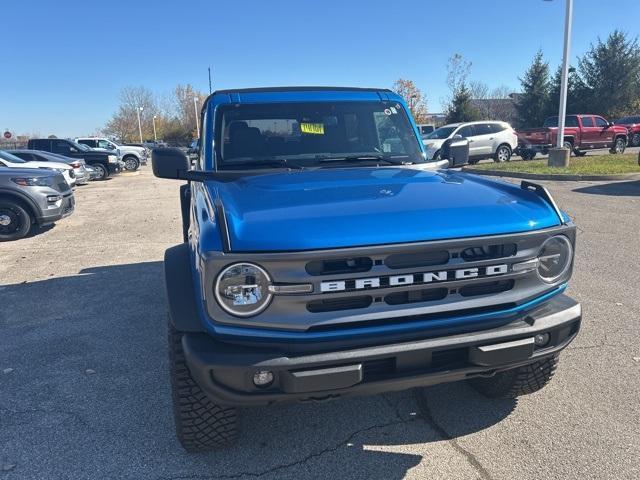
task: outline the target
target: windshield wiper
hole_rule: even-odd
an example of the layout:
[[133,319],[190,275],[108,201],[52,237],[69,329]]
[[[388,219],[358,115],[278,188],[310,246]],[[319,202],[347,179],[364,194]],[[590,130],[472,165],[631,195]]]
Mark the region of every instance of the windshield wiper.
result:
[[288,159],[284,158],[268,157],[270,158],[265,158],[245,161],[234,163],[229,163],[223,164],[225,168],[232,169],[238,167],[260,166],[281,167],[302,170],[306,167],[295,163],[291,163]]
[[400,160],[389,155],[377,154],[362,154],[360,155],[332,156],[319,156],[315,158],[321,163],[340,162],[349,162],[364,161],[368,160],[385,162],[394,165],[405,165],[415,163],[413,162]]

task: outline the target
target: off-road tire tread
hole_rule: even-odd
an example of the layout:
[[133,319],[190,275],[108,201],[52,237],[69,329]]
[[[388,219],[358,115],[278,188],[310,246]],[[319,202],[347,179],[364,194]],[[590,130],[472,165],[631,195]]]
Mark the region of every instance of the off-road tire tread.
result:
[[530,364],[513,369],[498,373],[494,376],[489,378],[476,378],[470,380],[471,385],[478,391],[485,396],[491,398],[508,398],[512,399],[522,395],[526,395],[538,391],[548,384],[554,375],[558,365],[559,358],[558,355]]
[[169,319],[168,326],[168,333],[171,385],[174,416],[177,436],[184,449],[189,452],[202,452],[231,445],[236,441],[238,435],[237,426],[237,415],[236,408],[217,405],[210,400],[192,377],[187,365],[182,347],[182,333],[176,330]]

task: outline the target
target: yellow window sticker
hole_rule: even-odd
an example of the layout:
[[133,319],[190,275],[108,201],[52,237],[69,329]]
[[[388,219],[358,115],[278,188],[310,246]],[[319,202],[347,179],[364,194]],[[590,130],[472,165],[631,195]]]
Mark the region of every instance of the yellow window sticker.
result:
[[301,132],[307,134],[324,135],[324,123],[300,123]]

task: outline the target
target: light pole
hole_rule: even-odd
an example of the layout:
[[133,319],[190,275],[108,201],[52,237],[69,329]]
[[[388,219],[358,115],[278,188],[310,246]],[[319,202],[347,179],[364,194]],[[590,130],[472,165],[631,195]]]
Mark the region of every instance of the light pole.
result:
[[137,117],[139,129],[140,143],[143,143],[143,139],[141,125],[141,121],[140,112],[144,111],[142,106],[136,108]]
[[410,96],[410,110],[411,114],[415,117],[414,110],[415,106],[415,102],[417,98],[417,96],[418,95],[414,94]]
[[199,120],[197,104],[198,97],[197,96],[193,98],[194,102],[194,109],[196,122],[197,132],[197,138],[200,138],[200,133]]
[[153,126],[154,137],[154,141],[157,142],[157,138],[156,129],[155,120],[157,117],[155,114],[152,118]]
[[571,41],[573,0],[565,0],[566,4],[565,16],[564,37],[563,57],[561,71],[561,82],[558,121],[558,133],[555,153],[552,149],[549,155],[549,166],[567,166],[569,162],[570,151],[564,150],[564,135],[568,84],[569,60]]

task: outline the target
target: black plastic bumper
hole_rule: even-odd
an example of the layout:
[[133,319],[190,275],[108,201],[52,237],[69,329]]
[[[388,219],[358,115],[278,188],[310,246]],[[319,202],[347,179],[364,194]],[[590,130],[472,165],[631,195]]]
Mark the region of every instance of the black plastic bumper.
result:
[[[190,371],[200,386],[215,403],[233,405],[259,405],[295,401],[320,401],[344,396],[372,394],[462,380],[478,376],[488,376],[556,354],[571,342],[579,330],[581,319],[581,305],[565,295],[560,295],[522,318],[498,328],[410,342],[306,355],[290,356],[278,352],[218,342],[204,333],[185,333],[182,344]],[[258,388],[253,382],[254,374],[259,371],[271,371],[275,379],[268,387]],[[549,333],[549,341],[544,347],[534,344],[534,336],[539,333]]]

